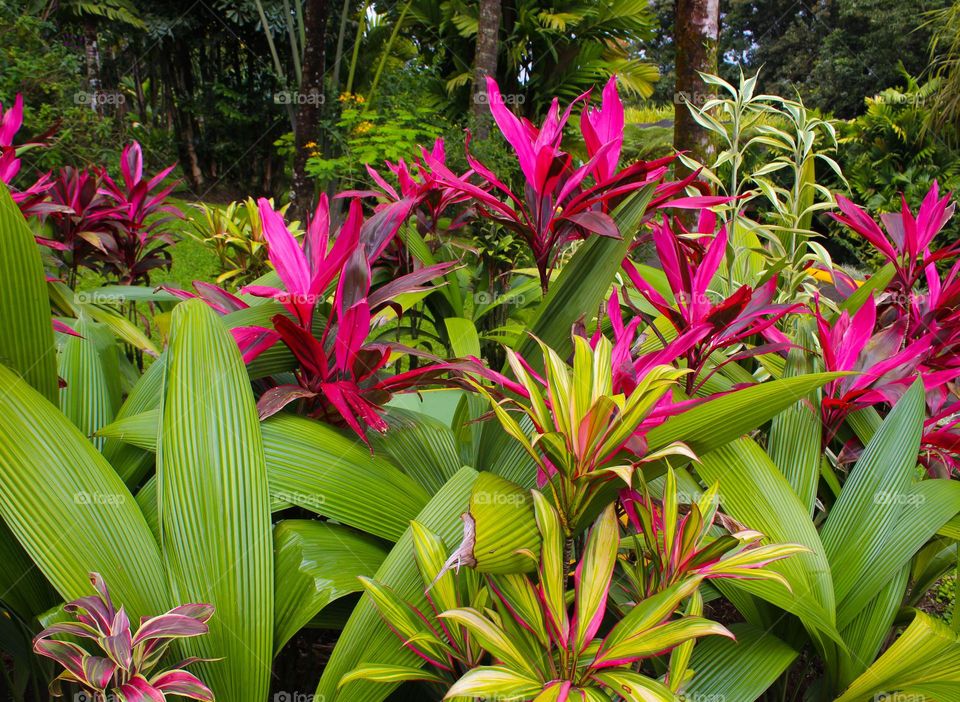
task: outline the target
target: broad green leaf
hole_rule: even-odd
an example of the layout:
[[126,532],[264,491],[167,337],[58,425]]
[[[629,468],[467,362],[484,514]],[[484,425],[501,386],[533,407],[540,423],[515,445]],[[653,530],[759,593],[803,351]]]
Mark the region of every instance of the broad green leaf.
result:
[[662,448],[676,441],[684,441],[698,456],[707,453],[755,429],[829,381],[842,375],[834,373],[818,373],[762,383],[709,400],[669,419],[649,432],[647,436],[650,451]]
[[798,652],[768,631],[743,623],[730,625],[730,630],[736,637],[734,641],[721,637],[712,637],[698,643],[694,649],[690,665],[695,674],[685,691],[689,699],[756,700],[786,671],[797,657]]
[[425,414],[392,408],[385,417],[390,428],[386,434],[372,436],[371,440],[375,453],[384,454],[420,485],[427,494],[433,494],[462,467],[455,435],[449,426]]
[[0,308],[0,364],[22,377],[48,400],[56,404],[58,395],[58,384],[53,330],[44,271],[38,246],[18,207],[13,201],[6,185],[0,184]]
[[178,602],[208,602],[217,608],[207,636],[186,641],[183,648],[192,655],[226,660],[201,664],[202,677],[218,697],[238,701],[261,702],[269,692],[274,628],[274,563],[266,469],[259,421],[247,371],[233,337],[215,313],[200,300],[189,300],[178,305],[173,314],[158,456],[159,503],[162,543],[170,581]]
[[460,317],[450,317],[443,319],[454,355],[461,358],[468,356],[481,357],[481,349],[479,335],[473,321]]
[[482,472],[475,483],[470,497],[469,512],[475,525],[475,541],[473,549],[476,570],[485,573],[509,573],[528,572],[536,568],[536,560],[530,556],[539,551],[541,541],[537,528],[537,520],[529,493],[520,487],[489,472]]
[[[419,666],[424,662],[403,646],[399,638],[385,625],[368,595],[364,595],[350,617],[324,669],[316,691],[316,698],[332,702],[378,702],[386,698],[395,686],[364,681],[351,682],[338,691],[338,683],[345,674],[363,665],[373,664]],[[429,502],[416,517],[417,521],[447,543],[457,543],[462,535],[462,523],[459,517],[467,505],[472,485],[478,474],[470,468],[462,468]],[[425,610],[429,606],[423,593],[423,582],[417,569],[412,567],[414,552],[412,530],[407,530],[395,545],[373,578],[378,582],[387,585],[402,597]]]
[[960,638],[946,626],[920,611],[915,611],[914,619],[903,633],[882,656],[878,659],[837,698],[835,702],[862,702],[866,700],[881,699],[884,694],[898,693],[902,696],[920,695],[920,699],[930,698],[939,702],[957,702],[960,698]]
[[797,615],[811,633],[822,632],[835,641],[840,640],[835,624],[835,602],[830,567],[818,534],[804,506],[782,474],[763,450],[751,439],[743,438],[701,456],[698,472],[707,483],[718,483],[721,504],[725,512],[746,526],[764,534],[770,543],[798,544],[808,548],[809,552],[797,554],[766,567],[783,575],[790,584],[792,592],[776,582],[736,581],[737,586]]
[[868,444],[848,478],[839,497],[821,531],[823,546],[832,567],[838,606],[838,624],[845,627],[859,612],[944,523],[960,511],[960,487],[945,481],[929,480],[913,485],[925,408],[923,386],[918,380],[895,406]]
[[275,590],[275,626],[274,649],[277,654],[292,636],[315,617],[324,607],[339,598],[362,589],[357,576],[373,576],[387,554],[387,549],[377,539],[333,523],[307,520],[283,520],[274,526]]
[[104,454],[127,485],[133,487],[140,484],[144,476],[153,465],[159,428],[159,412],[158,408],[162,394],[166,357],[165,353],[149,366],[133,387],[115,415],[113,426],[130,421],[142,414],[147,422],[139,427],[137,432],[131,431],[128,436],[127,432],[109,434],[105,432],[109,427],[103,427],[98,434],[108,438],[103,449]]
[[158,546],[128,489],[100,453],[60,411],[12,371],[0,365],[0,513],[12,532],[64,601],[91,594],[89,572],[101,572],[117,601],[124,604],[133,621],[166,611],[172,604]]
[[[386,539],[397,540],[430,497],[421,487],[382,455],[373,454],[355,439],[332,427],[313,420],[286,414],[276,414],[261,425],[271,498],[274,502],[291,504]],[[151,451],[156,449],[157,412],[145,412],[116,422],[100,431],[100,435],[118,438]]]
[[842,657],[840,661],[839,679],[844,686],[864,672],[871,662],[875,660],[884,642],[889,634],[895,618],[903,602],[909,575],[909,568],[903,566],[898,574],[892,577],[868,605],[862,609],[841,632],[849,648],[851,655]]
[[[105,439],[94,436],[97,430],[113,421],[116,411],[115,398],[119,393],[112,390],[111,383],[115,383],[118,376],[116,365],[116,349],[111,340],[110,345],[102,355],[97,343],[98,328],[83,314],[76,323],[75,331],[82,336],[66,336],[58,355],[58,371],[65,384],[60,390],[60,408],[85,436],[90,437],[97,450],[103,450]],[[105,357],[113,353],[113,368],[105,367]]]
[[[774,417],[771,423],[768,444],[768,452],[773,462],[781,471],[812,518],[815,506],[821,456],[822,425],[819,410],[818,394],[816,390],[808,396],[799,400]],[[812,370],[812,363],[808,353],[801,349],[792,349],[788,355],[784,377],[796,377]]]

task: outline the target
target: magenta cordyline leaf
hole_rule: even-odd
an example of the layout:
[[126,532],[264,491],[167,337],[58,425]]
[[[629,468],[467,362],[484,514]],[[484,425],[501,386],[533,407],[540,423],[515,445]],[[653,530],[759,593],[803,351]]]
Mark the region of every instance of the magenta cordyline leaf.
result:
[[113,661],[107,658],[92,656],[85,656],[83,660],[84,678],[88,684],[99,691],[103,691],[109,684],[118,668],[117,664]]
[[184,670],[171,670],[158,675],[151,679],[150,684],[155,688],[165,694],[177,695],[204,702],[214,702],[213,693],[194,675]]
[[127,683],[116,689],[116,692],[124,702],[165,702],[165,697],[163,693],[152,685],[141,675],[134,675]]
[[682,353],[686,366],[694,372],[687,376],[687,394],[692,395],[717,369],[706,375],[701,374],[711,355],[720,350],[742,344],[752,337],[762,337],[765,343],[744,349],[722,362],[729,362],[788,348],[791,342],[773,326],[786,315],[801,309],[801,304],[787,305],[772,303],[777,290],[777,278],[772,278],[756,289],[743,285],[723,300],[710,297],[709,287],[722,262],[727,247],[727,235],[724,227],[714,236],[715,216],[701,212],[696,232],[691,234],[681,228],[681,235],[676,234],[667,217],[652,227],[652,237],[674,299],[672,303],[667,301],[639,272],[629,259],[624,259],[623,268],[632,284],[654,308],[668,319],[679,335],[680,344],[671,348],[670,353]]
[[[938,182],[934,181],[915,217],[902,196],[901,212],[881,215],[886,235],[866,211],[841,195],[835,196],[841,214],[831,214],[833,218],[857,232],[882,253],[885,258],[894,265],[896,271],[894,288],[905,295],[911,292],[926,266],[944,258],[956,255],[959,246],[956,242],[942,249],[931,252],[930,247],[934,239],[954,213],[954,205],[950,204],[950,193],[940,198]],[[906,306],[906,301],[902,297],[894,298],[895,304]]]
[[181,614],[168,613],[148,619],[142,623],[133,639],[133,645],[138,645],[146,641],[157,639],[191,637],[207,633],[208,627],[205,621],[194,617]]
[[13,105],[5,110],[0,102],[0,147],[8,147],[12,146],[14,137],[21,127],[23,118],[23,98],[21,93],[17,93]]
[[122,606],[117,613],[111,626],[110,635],[102,638],[100,644],[114,662],[125,670],[129,670],[132,663],[132,649],[133,645],[130,627],[130,622]]
[[611,145],[602,159],[591,169],[598,183],[605,181],[612,177],[618,170],[620,155],[624,137],[624,110],[616,88],[617,76],[611,76],[603,90],[600,108],[592,108],[585,106],[581,120],[581,130],[588,155],[592,158],[605,143]]
[[82,682],[86,682],[85,673],[83,667],[83,660],[88,654],[80,647],[73,643],[42,638],[43,633],[34,639],[33,648],[35,653],[44,656],[53,660]]

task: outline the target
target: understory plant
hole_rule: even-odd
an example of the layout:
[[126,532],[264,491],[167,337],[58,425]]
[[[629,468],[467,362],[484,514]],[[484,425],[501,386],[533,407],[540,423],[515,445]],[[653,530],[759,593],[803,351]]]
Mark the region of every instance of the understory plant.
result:
[[[74,619],[48,626],[35,637],[33,646],[36,653],[51,659],[64,669],[51,684],[51,696],[63,697],[62,683],[75,683],[95,702],[105,702],[111,699],[134,700],[165,700],[168,696],[213,702],[213,693],[194,674],[182,669],[194,661],[187,659],[172,665],[161,665],[167,652],[178,640],[208,633],[207,623],[214,613],[213,607],[203,604],[181,605],[164,614],[142,619],[135,630],[122,606],[116,609],[104,579],[97,573],[90,573],[90,579],[97,594],[78,599],[64,605],[64,612]],[[91,653],[82,646],[55,636],[74,637],[94,644],[101,650]]]

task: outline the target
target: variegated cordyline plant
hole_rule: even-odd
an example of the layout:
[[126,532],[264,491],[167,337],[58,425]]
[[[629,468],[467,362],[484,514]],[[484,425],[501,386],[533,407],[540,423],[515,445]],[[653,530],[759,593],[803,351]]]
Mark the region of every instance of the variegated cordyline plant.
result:
[[[430,609],[425,613],[398,596],[391,588],[370,579],[363,582],[381,616],[403,643],[429,666],[428,670],[404,666],[364,665],[343,677],[341,687],[359,679],[389,683],[417,679],[437,686],[446,699],[561,700],[609,700],[611,694],[628,701],[670,701],[688,678],[689,646],[701,636],[733,636],[724,626],[703,618],[699,587],[705,578],[781,578],[761,567],[803,549],[793,546],[738,547],[755,542],[761,535],[718,536],[706,547],[706,533],[693,538],[701,550],[693,564],[683,549],[668,556],[680,566],[670,581],[628,603],[616,604],[611,588],[617,577],[618,563],[623,563],[628,581],[631,567],[622,556],[621,525],[615,503],[608,504],[586,533],[578,559],[572,571],[560,516],[547,497],[535,489],[528,494],[495,477],[482,473],[471,499],[471,509],[493,505],[503,519],[524,525],[525,544],[511,554],[503,542],[485,545],[476,570],[486,572],[482,582],[472,568],[456,576],[443,563],[443,542],[436,536],[415,523],[414,543]],[[673,651],[671,666],[664,676],[644,667],[645,660]],[[702,528],[703,522],[687,523],[698,510],[695,505],[678,527],[680,538]],[[676,516],[675,489],[667,496],[659,514]],[[654,528],[668,535],[675,533],[659,517]],[[667,569],[671,565],[650,559],[650,567]],[[648,552],[637,549],[637,558],[651,558]],[[679,611],[688,600],[687,613]]]
[[[142,619],[134,631],[123,607],[116,608],[103,578],[97,573],[91,573],[90,578],[96,594],[80,598],[64,605],[64,612],[74,618],[48,626],[33,639],[34,652],[56,661],[64,670],[49,684],[52,697],[63,697],[63,683],[73,683],[87,693],[91,702],[156,702],[161,700],[187,698],[204,702],[214,702],[214,695],[201,680],[183,668],[199,659],[188,659],[172,664],[164,659],[178,640],[207,634],[207,624],[215,609],[208,604],[189,604],[178,606],[164,614]],[[82,640],[79,645],[70,638]],[[100,650],[87,650],[94,645]]]

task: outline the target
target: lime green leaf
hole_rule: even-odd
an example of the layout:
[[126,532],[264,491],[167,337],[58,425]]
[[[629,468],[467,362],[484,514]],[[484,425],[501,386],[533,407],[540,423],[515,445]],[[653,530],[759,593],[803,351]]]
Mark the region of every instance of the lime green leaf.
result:
[[275,568],[275,626],[274,649],[277,654],[290,638],[329,604],[339,598],[362,589],[358,576],[372,576],[387,555],[387,549],[374,538],[336,524],[307,520],[286,520],[278,523],[274,528]]
[[158,462],[161,533],[168,573],[178,602],[209,602],[217,608],[208,635],[184,642],[184,650],[204,658],[225,658],[219,662],[202,664],[203,677],[217,696],[238,702],[263,700],[269,692],[274,628],[274,571],[267,477],[258,415],[245,366],[233,337],[215,313],[200,300],[189,300],[175,307],[172,323]]
[[[686,691],[689,699],[756,700],[785,672],[797,657],[798,652],[769,632],[748,624],[740,623],[729,626],[736,640],[714,637],[702,641],[695,647],[690,665],[695,674]],[[743,671],[751,671],[748,676]]]
[[454,684],[446,694],[444,700],[460,697],[473,698],[477,697],[498,699],[507,702],[511,700],[525,700],[537,695],[544,685],[535,678],[524,675],[505,666],[482,666],[469,671]]
[[[377,702],[387,697],[395,686],[358,680],[347,684],[339,692],[336,685],[344,675],[362,665],[377,664],[415,666],[422,665],[422,660],[404,647],[399,639],[383,622],[370,597],[364,595],[347,622],[324,670],[316,691],[317,698],[333,702]],[[467,504],[471,487],[477,476],[476,471],[464,467],[436,494],[416,517],[417,521],[447,543],[457,543],[463,531],[460,516]],[[425,611],[428,606],[421,576],[411,565],[414,558],[412,530],[408,530],[395,545],[374,577],[377,582],[391,587],[397,594]]]
[[877,699],[886,693],[915,694],[946,702],[954,702],[959,698],[957,692],[960,688],[960,639],[950,628],[920,611],[915,611],[914,619],[892,646],[846,689],[836,702],[860,702],[871,699]]
[[66,601],[90,594],[89,572],[101,572],[118,602],[123,602],[133,621],[168,610],[172,604],[157,544],[133,498],[110,464],[64,415],[17,374],[0,365],[0,515],[44,575]]
[[6,184],[0,184],[0,280],[4,281],[0,295],[0,363],[21,376],[51,402],[57,403],[58,385],[53,330],[44,272],[39,249],[17,205],[13,202]]

